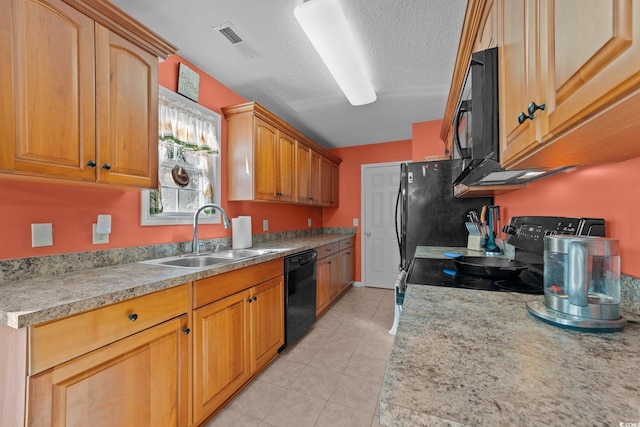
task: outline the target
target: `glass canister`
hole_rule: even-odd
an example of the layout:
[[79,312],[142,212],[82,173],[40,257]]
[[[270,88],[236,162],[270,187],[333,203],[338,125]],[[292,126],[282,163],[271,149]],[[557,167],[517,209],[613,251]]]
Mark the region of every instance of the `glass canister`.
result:
[[554,310],[573,315],[596,319],[619,319],[620,287],[620,261],[618,240],[600,237],[553,235],[545,237],[544,266],[545,305]]

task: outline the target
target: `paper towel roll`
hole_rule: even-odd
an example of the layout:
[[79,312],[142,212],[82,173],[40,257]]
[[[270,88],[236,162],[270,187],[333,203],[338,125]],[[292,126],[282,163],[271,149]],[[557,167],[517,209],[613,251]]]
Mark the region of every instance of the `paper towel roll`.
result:
[[232,249],[239,249],[248,248],[252,246],[251,216],[240,216],[236,218],[232,218]]

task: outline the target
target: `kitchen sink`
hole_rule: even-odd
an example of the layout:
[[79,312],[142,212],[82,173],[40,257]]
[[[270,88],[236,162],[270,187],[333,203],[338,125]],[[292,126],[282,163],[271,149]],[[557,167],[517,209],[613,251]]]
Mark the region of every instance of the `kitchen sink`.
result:
[[155,260],[158,262],[153,262],[154,264],[178,267],[195,268],[200,268],[229,263],[229,260],[224,259],[201,256],[195,257],[182,257],[175,259],[159,260]]
[[230,249],[217,252],[205,252],[198,254],[189,254],[155,259],[139,262],[145,264],[162,265],[166,266],[199,269],[203,269],[209,267],[223,265],[242,260],[277,252],[276,250],[258,249]]
[[237,260],[249,258],[264,255],[275,252],[274,250],[258,249],[230,249],[217,252],[211,252],[206,254],[206,257],[216,258],[220,259]]

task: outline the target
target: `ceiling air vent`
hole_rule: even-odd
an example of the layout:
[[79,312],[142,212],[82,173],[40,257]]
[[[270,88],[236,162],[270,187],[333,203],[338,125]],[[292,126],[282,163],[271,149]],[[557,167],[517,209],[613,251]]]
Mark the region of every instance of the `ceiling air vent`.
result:
[[256,58],[262,56],[259,52],[245,41],[236,28],[229,22],[225,23],[212,28],[216,30],[221,34],[248,59]]

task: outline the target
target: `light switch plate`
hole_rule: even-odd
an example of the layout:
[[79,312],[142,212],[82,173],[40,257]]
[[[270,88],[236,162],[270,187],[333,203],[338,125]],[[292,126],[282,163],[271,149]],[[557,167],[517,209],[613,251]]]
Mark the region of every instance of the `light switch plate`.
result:
[[105,244],[109,243],[109,234],[105,233],[98,233],[97,230],[97,224],[92,224],[92,242],[94,245],[97,244]]
[[268,231],[268,221],[269,220],[265,219],[263,221],[263,231]]
[[312,219],[310,218],[308,218],[308,227],[312,227]]
[[38,247],[53,246],[53,228],[51,223],[41,223],[39,224],[31,224],[32,247]]
[[353,225],[354,227],[358,227],[359,223],[359,222],[358,218],[353,218]]

